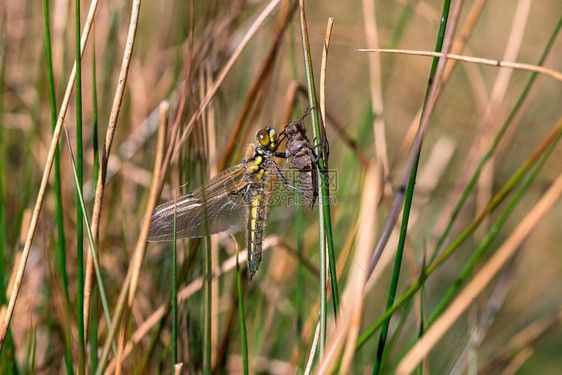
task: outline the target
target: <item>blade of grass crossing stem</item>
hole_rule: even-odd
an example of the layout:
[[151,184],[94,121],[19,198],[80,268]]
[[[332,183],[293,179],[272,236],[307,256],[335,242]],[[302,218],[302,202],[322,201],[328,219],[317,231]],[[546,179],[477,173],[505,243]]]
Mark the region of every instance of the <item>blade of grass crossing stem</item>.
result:
[[[461,209],[477,181],[484,166],[491,157],[506,131],[520,109],[530,90],[538,74],[537,72],[533,72],[513,108],[487,151],[482,158],[462,194],[461,197],[456,205],[446,228],[440,237],[430,259],[429,264],[432,264],[436,258],[448,235]],[[561,16],[547,43],[543,52],[537,63],[538,66],[542,66],[552,47],[556,38],[562,27],[562,16]]]
[[177,325],[178,321],[177,314],[177,249],[176,239],[177,211],[177,196],[176,199],[176,205],[174,206],[173,229],[172,254],[172,369],[177,362]]
[[[95,27],[91,30],[94,34],[92,38],[92,103],[93,107],[92,124],[92,141],[93,155],[94,177],[94,182],[95,190],[97,190],[97,183],[99,168],[99,151],[98,128],[98,117],[97,94],[96,62],[95,43]],[[98,307],[98,293],[97,286],[94,284],[92,288],[91,304],[90,309],[91,313],[89,315],[90,319],[89,323],[90,331],[90,373],[95,374],[97,367],[97,351],[98,343],[97,339],[98,323],[98,317],[97,313]]]
[[[67,374],[73,374],[71,343],[71,337],[70,322],[68,318],[70,315],[70,305],[68,291],[68,281],[66,269],[66,256],[61,187],[59,147],[56,148],[53,163],[53,170],[54,188],[56,211],[57,230],[58,238],[57,244],[58,250],[58,262],[61,279],[63,306],[65,317],[63,317],[65,353],[65,362]],[[51,116],[51,123],[53,133],[56,126],[56,117],[57,115],[52,58],[52,54],[50,30],[49,9],[48,0],[43,0],[43,10],[45,33],[45,52],[47,67],[49,96]]]
[[[77,270],[78,298],[77,304],[78,348],[78,371],[80,375],[85,374],[85,344],[84,321],[84,275],[83,252],[83,225],[82,208],[77,204],[76,219],[77,257]],[[77,189],[81,191],[83,184],[83,156],[82,133],[82,97],[81,68],[80,27],[80,0],[75,0],[75,41],[76,75],[75,89],[76,97],[76,159],[77,181]],[[77,195],[77,200],[81,199]]]
[[[320,327],[320,338],[319,343],[320,355],[323,356],[326,336],[326,282],[325,278],[326,262],[326,244],[328,248],[332,289],[334,314],[336,317],[339,304],[339,296],[335,268],[335,257],[334,253],[329,204],[329,197],[325,174],[322,172],[325,170],[326,162],[323,158],[320,152],[317,167],[318,177],[318,196],[320,232],[320,256],[321,290]],[[309,99],[309,105],[314,108],[312,117],[314,140],[322,139],[323,132],[321,132],[315,88],[306,20],[304,6],[304,0],[299,0],[301,32],[304,61],[306,76]]]
[[[77,187],[78,199],[82,212],[82,216],[86,227],[86,231],[91,251],[96,277],[103,309],[109,331],[111,330],[112,324],[111,318],[102,276],[96,249],[94,245],[93,236],[88,218],[84,200],[82,190],[79,185],[77,170],[66,127],[64,127],[68,145],[75,182]],[[117,357],[117,350],[115,338],[112,343],[112,347],[115,357]]]
[[[388,309],[382,315],[367,331],[358,341],[356,349],[358,351],[383,323],[387,321],[392,314],[418,291],[425,280],[446,260],[450,257],[453,253],[474,230],[479,222],[477,218],[461,233],[436,261],[428,266],[426,273],[421,275],[399,299]],[[529,159],[519,168],[502,188],[490,201],[490,202],[483,212],[491,212],[503,199],[512,189],[515,184],[520,180],[538,158],[537,155],[546,141],[548,145],[545,148],[556,140],[559,133],[562,132],[562,120],[560,120],[554,129],[554,133],[549,134]]]
[[479,260],[492,242],[507,219],[527,191],[529,186],[533,182],[543,165],[550,155],[562,135],[562,130],[535,165],[529,172],[525,178],[521,186],[504,211],[499,219],[490,229],[482,243],[477,249],[466,264],[456,281],[448,290],[428,320],[428,327],[431,326],[447,307],[452,299],[467,279]]
[[238,257],[239,253],[237,243],[235,249],[236,255],[236,269],[237,285],[239,304],[240,327],[241,333],[242,349],[244,374],[246,375],[249,374],[248,353],[247,335],[245,314],[243,298],[242,279],[242,273],[240,269]]
[[[410,175],[405,199],[404,208],[399,239],[392,278],[387,303],[387,310],[393,306],[395,298],[400,271],[404,245],[408,227],[409,214],[410,214],[413,195],[419,160],[421,149],[417,150],[416,158]],[[381,369],[381,362],[384,351],[390,321],[390,317],[383,324],[381,331],[373,370],[373,374],[379,374]],[[446,0],[444,3],[439,32],[436,43],[435,51],[441,52],[447,24],[450,5],[450,1]],[[428,100],[437,68],[438,59],[434,57],[432,65],[427,88],[424,100],[424,111]],[[424,117],[422,112],[421,120]],[[418,136],[422,136],[421,132]]]
[[[562,128],[556,139],[548,148],[544,154],[537,163],[531,170],[525,178],[521,186],[502,214],[500,218],[490,229],[482,243],[469,260],[459,275],[456,281],[448,290],[432,313],[428,320],[425,330],[429,329],[431,326],[439,317],[447,307],[460,288],[464,283],[477,263],[494,239],[501,228],[523,196],[539,172],[542,166],[549,156],[562,135]],[[406,351],[408,353],[415,343],[414,341]]]
[[[4,283],[4,261],[8,254],[7,249],[6,233],[5,207],[4,180],[5,170],[4,161],[6,160],[3,154],[5,149],[3,143],[3,134],[5,128],[0,128],[0,248],[5,249],[0,258],[0,292],[1,290],[0,305],[7,305],[6,292],[6,286]],[[3,103],[5,88],[6,44],[5,42],[6,28],[6,17],[4,13],[0,23],[2,26],[0,33],[0,118],[2,117],[4,108]],[[0,352],[0,372],[9,366],[11,373],[15,374],[19,373],[14,356],[15,350],[13,339],[10,328],[8,328],[6,336],[6,348]]]

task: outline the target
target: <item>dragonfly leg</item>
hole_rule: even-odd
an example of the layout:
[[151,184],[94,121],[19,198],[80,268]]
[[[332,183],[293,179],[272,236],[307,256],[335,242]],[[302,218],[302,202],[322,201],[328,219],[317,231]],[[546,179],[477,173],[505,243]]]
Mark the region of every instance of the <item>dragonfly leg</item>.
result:
[[276,163],[272,162],[277,174],[284,184],[293,189],[302,193],[304,193],[302,190],[294,186],[290,183],[287,180],[284,176],[279,168]]

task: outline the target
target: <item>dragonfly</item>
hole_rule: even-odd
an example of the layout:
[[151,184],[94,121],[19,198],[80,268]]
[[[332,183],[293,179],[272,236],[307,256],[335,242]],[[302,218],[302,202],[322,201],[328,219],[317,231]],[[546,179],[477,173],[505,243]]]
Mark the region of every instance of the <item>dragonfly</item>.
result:
[[277,152],[280,143],[278,134],[271,126],[258,130],[255,143],[248,146],[242,163],[227,169],[208,180],[205,184],[182,196],[164,203],[155,208],[150,219],[148,241],[154,242],[171,241],[174,236],[174,213],[176,217],[176,239],[202,237],[223,232],[236,232],[246,222],[249,281],[253,278],[261,263],[262,242],[266,224],[268,211],[267,199],[271,192],[272,176],[276,173],[284,183],[291,186],[284,177],[275,162],[274,157],[285,157],[286,154]]

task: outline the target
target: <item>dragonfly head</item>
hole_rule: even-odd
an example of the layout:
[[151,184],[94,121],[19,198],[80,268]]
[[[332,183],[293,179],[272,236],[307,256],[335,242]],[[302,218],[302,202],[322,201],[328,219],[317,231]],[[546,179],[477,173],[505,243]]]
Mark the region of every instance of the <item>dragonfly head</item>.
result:
[[278,146],[278,137],[277,133],[274,129],[270,127],[266,127],[261,129],[257,132],[256,137],[258,144],[264,148],[271,151],[275,151]]

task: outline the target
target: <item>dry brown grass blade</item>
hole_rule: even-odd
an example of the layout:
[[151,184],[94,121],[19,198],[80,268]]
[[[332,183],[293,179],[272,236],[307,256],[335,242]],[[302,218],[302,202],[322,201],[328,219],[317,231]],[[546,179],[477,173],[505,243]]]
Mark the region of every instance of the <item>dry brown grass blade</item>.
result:
[[[497,122],[497,116],[506,96],[507,90],[512,76],[513,70],[505,69],[500,69],[497,74],[489,101],[486,107],[483,121],[479,125],[479,136],[474,146],[479,149],[478,154],[483,156],[491,145],[498,127]],[[503,61],[515,60],[521,47],[521,42],[525,31],[530,9],[530,0],[519,0],[508,41],[502,59]],[[478,180],[476,199],[477,212],[483,209],[488,203],[492,195],[492,190],[494,181],[495,165],[495,156],[492,156],[488,162],[484,167]],[[487,231],[487,217],[476,232],[477,238],[482,239]]]
[[533,208],[499,249],[461,293],[450,306],[415,345],[402,360],[397,368],[397,374],[410,374],[461,315],[475,300],[514,254],[522,243],[557,200],[562,192],[562,175],[559,175],[541,199]]
[[[163,102],[160,107],[160,120],[158,133],[156,159],[155,160],[151,185],[148,202],[145,211],[145,218],[150,218],[159,198],[160,192],[158,186],[160,178],[162,163],[165,154],[166,134],[169,106],[169,102]],[[150,226],[150,220],[144,220],[141,228],[131,263],[132,274],[130,283],[128,299],[128,309],[131,310],[140,275],[140,270],[142,262],[147,244],[148,231]],[[124,336],[120,336],[118,348],[118,355],[116,373],[120,373],[122,366],[123,355],[124,349]],[[123,290],[127,290],[126,286]]]
[[[108,162],[117,123],[125,89],[134,45],[137,28],[141,2],[140,0],[134,0],[131,6],[131,15],[127,37],[120,70],[107,129],[106,132],[105,142],[102,151],[102,156],[98,175],[92,220],[92,235],[95,242],[98,243],[99,229],[99,224],[104,193]],[[84,303],[84,316],[85,332],[88,332],[89,309],[91,294],[91,286],[93,274],[93,262],[90,250],[88,253],[85,278]]]
[[[369,55],[370,90],[373,115],[373,131],[375,142],[375,148],[378,162],[382,164],[385,180],[389,173],[389,167],[386,138],[381,78],[381,65],[380,56],[376,55]],[[371,50],[379,47],[379,40],[377,28],[375,5],[374,0],[363,0],[362,2],[365,32],[367,44]]]
[[330,17],[327,24],[324,43],[322,51],[322,58],[320,74],[320,106],[322,118],[322,123],[324,128],[326,121],[326,76],[327,64],[328,50],[334,21],[334,17]]
[[366,206],[365,212],[361,212],[359,219],[361,228],[359,230],[356,255],[353,260],[358,269],[353,273],[355,280],[350,285],[349,295],[351,300],[349,305],[353,306],[349,316],[350,326],[348,331],[346,344],[343,352],[343,356],[339,373],[346,374],[350,372],[351,366],[355,352],[357,340],[362,323],[363,314],[364,296],[367,281],[369,276],[367,272],[370,254],[376,240],[377,216],[378,207],[382,194],[382,181],[384,172],[382,164],[377,163],[377,165],[369,168],[365,178],[366,182],[365,189],[362,199],[362,206]]
[[[155,159],[151,187],[148,202],[145,211],[145,219],[150,217],[158,201],[159,197],[158,183],[161,173],[162,162],[165,153],[166,135],[169,106],[169,102],[163,102],[160,106],[160,120],[157,141],[156,157]],[[134,292],[138,286],[138,282],[142,261],[147,244],[148,232],[150,224],[150,220],[144,220],[141,228],[133,257],[134,261],[134,272],[132,277],[128,303],[131,307],[134,296]]]
[[558,81],[562,81],[562,73],[555,70],[531,64],[512,62],[467,56],[455,54],[445,54],[437,52],[415,50],[393,49],[378,49],[374,50],[364,49],[358,49],[357,52],[369,52],[392,53],[411,55],[434,57],[440,57],[444,56],[448,59],[492,66],[503,68],[508,68],[533,72],[545,75]]
[[[74,64],[66,89],[57,120],[56,126],[53,132],[46,163],[44,169],[42,178],[26,239],[12,291],[0,331],[0,352],[1,352],[13,312],[28,258],[35,233],[39,216],[42,206],[54,158],[66,113],[70,100],[76,74],[76,64]],[[90,6],[87,18],[81,38],[80,50],[83,53],[94,18],[97,7],[98,0],[93,0]]]
[[330,335],[326,351],[316,373],[331,373],[339,359],[342,349],[344,353],[340,369],[341,375],[349,372],[354,353],[358,335],[362,320],[364,296],[365,287],[368,279],[368,267],[370,254],[376,240],[375,234],[377,209],[381,194],[381,167],[371,166],[366,173],[361,202],[361,211],[359,215],[359,227],[352,267],[346,289],[342,295],[341,316],[336,330]]

